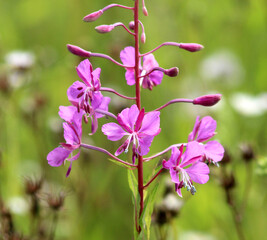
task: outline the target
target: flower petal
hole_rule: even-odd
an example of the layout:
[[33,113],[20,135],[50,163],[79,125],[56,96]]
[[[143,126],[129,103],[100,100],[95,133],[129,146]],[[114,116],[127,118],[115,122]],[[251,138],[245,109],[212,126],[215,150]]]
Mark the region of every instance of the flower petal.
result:
[[145,114],[142,124],[141,128],[140,128],[139,132],[141,135],[145,135],[156,136],[160,131],[160,120],[159,115],[160,117],[160,112],[158,111],[153,111]]
[[126,69],[125,78],[127,82],[128,85],[131,86],[135,84],[135,74],[133,69]]
[[47,156],[48,163],[50,166],[57,167],[63,164],[65,159],[67,158],[72,151],[65,149],[61,147],[58,147],[56,148],[50,152]]
[[193,131],[189,134],[188,139],[189,143],[191,141],[194,141],[200,125],[200,121],[199,118],[201,117],[197,116],[194,126]]
[[73,122],[73,117],[76,112],[77,112],[77,108],[73,106],[61,106],[59,107],[59,111],[58,113],[60,117],[64,120],[68,122]]
[[100,79],[101,68],[96,68],[92,73],[93,77],[93,81],[91,82],[93,82],[94,90],[97,91],[99,90],[101,86]]
[[195,163],[195,162],[200,160],[204,154],[204,146],[201,144],[195,141],[192,141],[187,144],[185,153],[183,154],[182,159],[180,166],[181,167],[183,168],[188,165],[191,164]]
[[[108,97],[103,97],[101,104],[99,105],[97,109],[105,111],[108,111],[108,106],[110,102],[111,99]],[[95,113],[96,118],[100,118],[106,116],[104,115],[99,113]],[[93,106],[93,103],[92,104]]]
[[177,166],[177,161],[180,154],[180,151],[175,147],[173,147],[172,150],[171,156],[169,160],[167,161],[164,160],[163,163],[163,167],[166,169],[170,169]]
[[208,116],[202,118],[200,124],[197,136],[197,139],[195,139],[199,142],[202,142],[207,140],[211,138],[215,135],[216,126],[217,126],[216,122],[212,117]]
[[101,129],[104,134],[107,135],[107,138],[112,141],[116,141],[121,139],[123,136],[127,134],[122,128],[121,126],[115,123],[107,123],[102,126],[102,129]]
[[76,130],[72,124],[65,122],[63,123],[64,133],[64,138],[68,144],[75,145],[80,144],[80,139],[78,135],[79,134]]
[[132,133],[138,116],[139,115],[139,111],[138,107],[134,104],[129,108],[124,109],[118,116],[117,118],[118,122],[124,129],[130,133]]
[[154,136],[145,136],[147,137],[139,138],[138,137],[139,142],[139,146],[138,151],[139,155],[142,155],[140,156],[146,155],[149,151],[150,150],[149,147],[150,147],[153,140]]
[[[83,97],[83,94],[81,93],[85,92],[86,86],[85,84],[79,81],[76,81],[68,88],[67,93],[68,99],[74,106],[78,106],[79,103]],[[81,90],[78,90],[79,89]]]
[[91,80],[91,76],[93,69],[91,64],[89,60],[87,59],[86,59],[81,62],[80,63],[76,69],[77,71],[78,76],[84,81],[86,85],[91,87],[92,85]]
[[215,141],[209,141],[204,145],[205,151],[205,155],[207,159],[210,159],[214,161],[214,162],[218,162],[221,161],[224,155],[224,149],[222,145],[219,142]]
[[120,52],[120,58],[123,64],[127,66],[131,66],[134,67],[135,65],[135,48],[130,46],[126,47]]
[[187,173],[191,179],[193,181],[197,183],[203,184],[207,182],[209,179],[209,168],[206,163],[201,162],[197,162],[190,167],[186,169],[185,169]]

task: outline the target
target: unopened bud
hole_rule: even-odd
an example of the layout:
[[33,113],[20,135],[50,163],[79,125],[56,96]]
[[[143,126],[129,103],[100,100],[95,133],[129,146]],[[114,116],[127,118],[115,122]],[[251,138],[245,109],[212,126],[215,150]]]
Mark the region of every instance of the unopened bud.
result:
[[95,27],[95,30],[100,33],[106,33],[112,31],[114,29],[114,25],[102,25]]
[[146,7],[144,6],[143,5],[142,11],[145,16],[148,16],[148,12]]
[[103,13],[103,11],[101,10],[94,12],[84,17],[83,20],[87,22],[92,22],[99,18]]
[[170,77],[174,77],[178,75],[179,73],[179,69],[177,67],[173,67],[173,68],[168,69],[164,71],[164,74]]
[[81,48],[74,45],[67,44],[67,47],[70,52],[75,55],[83,57],[90,57],[91,53]]
[[129,24],[129,28],[132,30],[134,30],[134,25],[135,27],[134,21],[131,21]]
[[197,105],[208,106],[212,106],[219,102],[221,100],[221,96],[223,95],[219,94],[215,94],[213,95],[205,95],[197,98],[193,100],[193,104]]
[[141,34],[141,42],[144,44],[146,40],[146,36],[144,32]]
[[200,50],[204,48],[202,45],[194,43],[180,43],[179,46],[181,48],[191,52],[195,52]]

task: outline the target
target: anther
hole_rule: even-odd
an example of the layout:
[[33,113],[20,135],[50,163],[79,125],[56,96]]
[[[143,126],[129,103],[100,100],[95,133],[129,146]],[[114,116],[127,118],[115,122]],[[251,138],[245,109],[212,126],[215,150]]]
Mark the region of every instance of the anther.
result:
[[77,95],[77,98],[80,98],[83,94],[84,96],[84,91],[80,93]]

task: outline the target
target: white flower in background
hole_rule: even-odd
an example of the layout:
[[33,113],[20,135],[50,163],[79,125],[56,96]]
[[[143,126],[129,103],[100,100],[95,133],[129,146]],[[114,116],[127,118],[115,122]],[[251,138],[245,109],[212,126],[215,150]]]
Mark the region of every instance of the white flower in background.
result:
[[236,93],[230,98],[230,102],[233,108],[239,113],[246,116],[259,116],[263,114],[267,111],[267,93],[263,93],[256,96],[251,95],[246,93]]
[[236,56],[231,52],[227,50],[222,50],[218,52],[217,52],[205,59],[203,61],[200,66],[200,73],[204,80],[213,81],[218,81],[229,84],[230,85],[237,85],[242,79],[244,75],[244,70],[240,62]]
[[13,197],[8,200],[7,205],[10,210],[13,214],[23,215],[23,214],[27,213],[27,212],[29,208],[29,206],[27,202],[24,198],[20,197]]
[[10,85],[14,88],[18,88],[22,86],[23,84],[31,79],[31,74],[27,73],[25,70],[29,69],[34,65],[35,61],[35,57],[33,53],[25,51],[17,51],[17,50],[9,53],[5,56],[5,60],[10,70],[8,74],[8,81]]
[[35,57],[33,53],[25,51],[22,51],[16,50],[7,54],[5,58],[6,63],[12,67],[17,68],[22,68],[26,69],[32,67],[35,61]]

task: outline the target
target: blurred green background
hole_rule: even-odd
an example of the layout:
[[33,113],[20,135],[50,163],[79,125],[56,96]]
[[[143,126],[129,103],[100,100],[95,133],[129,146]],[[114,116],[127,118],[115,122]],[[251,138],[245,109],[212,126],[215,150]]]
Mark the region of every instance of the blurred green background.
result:
[[[49,233],[53,220],[53,213],[46,204],[48,195],[64,191],[66,195],[65,203],[60,212],[55,239],[133,239],[133,210],[126,170],[108,161],[103,154],[82,150],[82,157],[74,163],[70,177],[64,178],[68,166],[53,168],[47,164],[46,155],[63,140],[61,121],[57,114],[59,105],[69,105],[66,94],[67,89],[78,77],[75,68],[81,60],[67,51],[66,44],[71,43],[90,51],[108,54],[119,61],[119,52],[125,47],[133,44],[133,39],[121,28],[117,28],[108,34],[102,35],[95,32],[94,26],[122,22],[127,25],[133,18],[132,13],[127,10],[115,8],[108,11],[95,23],[86,23],[81,20],[84,16],[113,2],[101,0],[95,1],[75,0],[0,0],[0,144],[0,193],[4,203],[12,213],[16,230],[28,237],[33,227],[29,210],[30,201],[24,192],[26,177],[38,178],[44,176],[44,184],[39,195],[42,207],[43,226]],[[162,132],[155,138],[151,148],[150,154],[163,150],[172,144],[186,141],[188,135],[192,130],[196,116],[212,115],[217,121],[217,138],[225,146],[231,157],[231,164],[226,166],[226,170],[233,173],[236,184],[232,192],[238,206],[242,204],[244,194],[248,193],[246,210],[242,219],[242,225],[246,239],[262,239],[266,236],[267,172],[267,113],[267,6],[265,0],[226,0],[222,1],[202,0],[152,0],[146,0],[149,17],[139,17],[145,26],[147,41],[139,48],[142,53],[150,50],[165,41],[188,42],[196,42],[206,46],[203,50],[193,54],[174,47],[164,47],[154,54],[160,66],[166,68],[177,66],[180,70],[179,76],[174,78],[164,77],[162,84],[151,91],[142,89],[142,104],[148,112],[174,98],[191,98],[210,93],[223,93],[222,101],[214,108],[186,105],[172,105],[161,112],[161,124]],[[196,185],[197,193],[193,198],[184,190],[184,204],[179,216],[172,221],[172,227],[166,227],[170,239],[205,239],[238,239],[230,207],[227,203],[224,189],[221,187],[220,170],[213,167],[209,182],[204,185]],[[125,70],[104,59],[90,59],[94,68],[102,67],[101,82],[103,87],[112,87],[126,95],[134,96],[134,87],[127,86],[124,76]],[[109,142],[100,130],[93,136],[89,136],[90,126],[86,125],[83,129],[85,142],[105,148],[112,152],[119,146],[118,142]],[[251,145],[256,155],[252,162],[246,163],[242,160],[240,149],[241,143],[247,143]],[[123,108],[133,103],[122,101],[110,94],[103,94],[112,97],[110,110],[116,114]],[[161,177],[161,191],[157,197],[157,205],[161,200],[166,181],[169,177],[167,173]],[[152,164],[146,164],[145,176],[151,175],[151,168],[159,161],[154,159]],[[160,239],[155,236],[157,227],[152,228],[152,239]],[[131,5],[133,1],[120,0],[120,4]],[[99,126],[110,120],[100,119]]]

